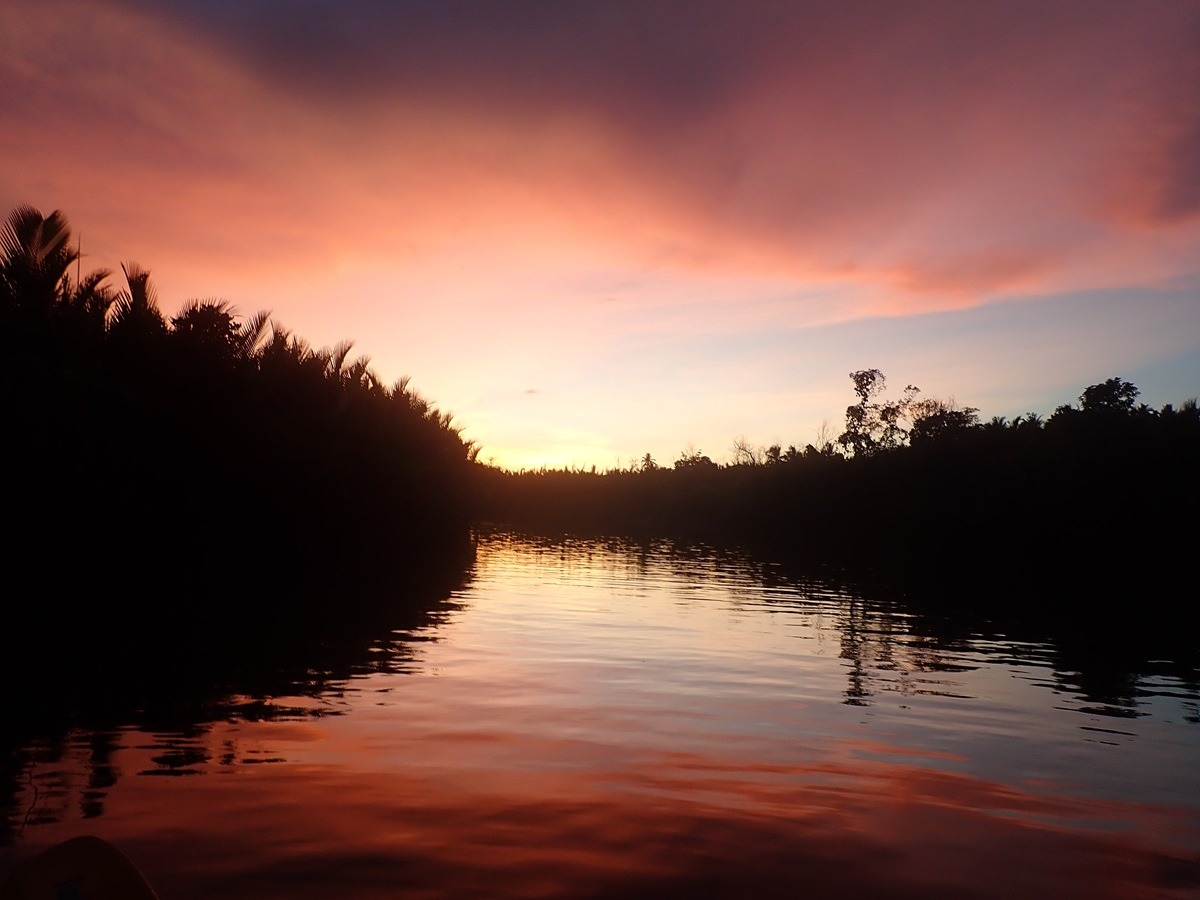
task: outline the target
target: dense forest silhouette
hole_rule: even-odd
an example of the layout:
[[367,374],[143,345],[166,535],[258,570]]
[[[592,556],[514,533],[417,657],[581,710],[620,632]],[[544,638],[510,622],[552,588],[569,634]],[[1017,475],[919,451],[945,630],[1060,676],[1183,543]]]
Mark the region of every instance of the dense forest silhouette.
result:
[[1200,410],[1195,399],[1157,409],[1137,403],[1138,387],[1118,377],[1084,388],[1077,405],[1063,404],[1045,419],[1037,413],[980,421],[977,409],[934,398],[909,385],[898,399],[886,399],[884,373],[872,368],[849,374],[857,401],[847,408],[843,432],[816,445],[756,448],[737,438],[733,462],[718,463],[696,449],[685,450],[668,468],[647,455],[626,469],[509,471],[476,467],[483,515],[529,527],[599,533],[668,534],[731,542],[838,572],[849,578],[918,586],[925,596],[972,604],[988,596],[1010,605],[1052,603],[1071,608],[1120,591],[1166,590],[1153,598],[1159,608],[1178,607],[1197,617],[1181,575],[1196,546],[1200,508],[1194,481],[1200,450]]
[[841,570],[849,575],[923,584],[968,597],[987,591],[1006,593],[1013,604],[1066,586],[1101,585],[1105,590],[1174,583],[1195,549],[1199,508],[1194,482],[1196,461],[1200,456],[1200,412],[1194,399],[1156,409],[1137,403],[1138,388],[1118,377],[1084,388],[1077,405],[1065,404],[1046,417],[1034,414],[980,421],[977,409],[925,397],[911,384],[898,399],[885,398],[886,380],[878,369],[850,373],[856,402],[847,407],[844,432],[817,445],[755,448],[737,440],[734,461],[722,464],[695,450],[687,450],[668,468],[647,456],[625,470],[478,471],[488,513],[502,520],[546,528],[674,534],[732,541]]
[[0,228],[0,406],[4,416],[9,530],[5,553],[23,608],[36,611],[46,598],[77,605],[106,592],[178,609],[209,601],[275,603],[292,610],[301,599],[292,592],[344,587],[368,569],[413,567],[461,539],[468,524],[467,473],[476,451],[450,419],[402,381],[383,385],[364,358],[352,359],[348,342],[329,349],[314,348],[263,313],[243,319],[221,300],[190,301],[171,317],[163,315],[148,270],[124,263],[119,280],[107,271],[84,272],[65,216],[19,206]]
[[380,566],[401,572],[462,535],[471,521],[591,533],[660,534],[730,540],[880,580],[915,579],[947,589],[995,587],[1025,597],[1035,587],[1089,584],[1127,588],[1170,579],[1194,551],[1198,511],[1193,473],[1200,446],[1200,413],[1195,400],[1156,409],[1138,403],[1138,388],[1118,377],[1094,385],[1050,414],[981,421],[977,409],[923,396],[914,385],[889,399],[882,371],[853,371],[844,431],[815,445],[756,448],[739,439],[732,462],[720,463],[690,448],[668,467],[647,455],[627,469],[510,471],[483,464],[450,418],[412,390],[407,379],[385,386],[363,358],[351,359],[349,343],[317,350],[263,313],[244,318],[220,300],[189,301],[171,318],[162,314],[147,270],[125,263],[119,281],[106,271],[84,273],[65,217],[20,206],[0,231],[0,397],[10,439],[5,445],[14,538],[7,553],[29,586],[27,601],[105,589],[151,597],[159,604],[243,596],[293,606],[288,587],[330,586]]

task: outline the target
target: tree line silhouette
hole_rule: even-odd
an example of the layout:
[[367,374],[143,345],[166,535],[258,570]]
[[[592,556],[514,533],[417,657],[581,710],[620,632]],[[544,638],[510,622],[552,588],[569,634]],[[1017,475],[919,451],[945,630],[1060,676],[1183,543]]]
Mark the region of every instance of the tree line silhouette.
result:
[[803,446],[755,448],[738,438],[732,463],[720,463],[691,447],[666,467],[647,454],[627,469],[509,471],[477,462],[478,449],[445,414],[412,390],[407,378],[386,386],[348,343],[317,350],[263,313],[243,318],[221,300],[192,300],[171,317],[163,315],[147,269],[126,262],[119,286],[105,270],[84,274],[65,217],[19,206],[0,230],[0,401],[10,437],[3,450],[9,473],[10,558],[44,593],[105,584],[127,593],[140,589],[167,604],[187,597],[254,594],[260,602],[284,604],[289,585],[331,585],[371,566],[418,566],[441,544],[453,545],[472,520],[576,532],[657,533],[738,541],[879,578],[919,577],[956,587],[966,578],[1030,584],[1087,577],[1136,581],[1163,571],[1192,553],[1196,536],[1195,460],[1200,449],[1200,414],[1195,400],[1156,409],[1137,403],[1138,388],[1118,377],[1092,386],[1051,414],[981,421],[977,409],[923,396],[914,385],[889,400],[882,371],[867,368],[850,374],[855,402],[846,408],[844,431]]
[[789,558],[835,568],[848,576],[920,584],[969,601],[983,590],[1003,594],[1007,603],[1040,602],[1046,591],[1081,590],[1149,590],[1151,585],[1167,585],[1170,593],[1156,599],[1186,601],[1174,586],[1178,570],[1195,551],[1199,506],[1194,485],[1196,459],[1200,459],[1200,410],[1195,399],[1156,409],[1137,403],[1138,388],[1118,377],[1084,388],[1077,405],[1064,404],[1045,418],[1035,413],[981,422],[977,409],[926,397],[910,384],[899,398],[886,399],[884,373],[872,368],[850,373],[856,401],[847,408],[843,433],[801,448],[776,445],[756,450],[741,438],[734,442],[735,460],[723,464],[690,447],[668,468],[647,455],[627,469],[507,471],[483,467],[476,472],[487,516],[532,527],[597,532],[661,533],[735,542]]
[[150,600],[160,608],[189,609],[223,597],[235,608],[240,597],[295,613],[301,591],[329,602],[329,591],[347,587],[365,569],[420,567],[447,547],[457,554],[468,526],[467,474],[477,451],[451,420],[402,380],[385,386],[362,357],[351,359],[349,343],[316,349],[262,312],[244,319],[220,300],[191,300],[170,318],[162,313],[148,270],[125,262],[119,280],[105,270],[84,273],[65,216],[22,206],[12,211],[0,228],[0,400],[5,426],[9,577],[26,594],[22,607],[36,610],[39,596],[80,605],[106,590]]

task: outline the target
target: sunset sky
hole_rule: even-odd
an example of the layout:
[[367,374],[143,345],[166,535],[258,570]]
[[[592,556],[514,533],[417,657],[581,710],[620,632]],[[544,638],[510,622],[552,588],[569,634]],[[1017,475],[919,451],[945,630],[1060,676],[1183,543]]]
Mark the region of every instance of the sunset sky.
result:
[[895,395],[908,383],[992,415],[1046,414],[1108,376],[1134,381],[1152,406],[1200,395],[1200,2],[1137,2],[732,2],[620,0],[522,2],[246,0],[3,0],[0,4],[0,205],[61,209],[81,237],[86,269],[135,261],[150,269],[168,314],[192,298],[224,298],[245,315],[262,310],[316,346],[350,339],[386,382],[405,375],[484,447],[480,458],[513,467],[623,465],[647,452],[668,465],[687,447],[728,459],[734,439],[802,445],[841,428],[853,369],[882,368]]

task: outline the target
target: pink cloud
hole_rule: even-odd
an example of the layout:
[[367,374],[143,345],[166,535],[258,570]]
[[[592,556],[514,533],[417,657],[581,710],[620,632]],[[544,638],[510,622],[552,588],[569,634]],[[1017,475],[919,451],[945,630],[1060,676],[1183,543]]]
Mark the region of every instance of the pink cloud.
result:
[[[192,286],[204,272],[279,275],[389,259],[401,270],[459,249],[490,254],[460,264],[539,267],[573,263],[811,282],[840,281],[897,291],[887,308],[897,311],[958,307],[1005,293],[1092,286],[1098,279],[1162,279],[1193,268],[1200,179],[1197,100],[1184,87],[1197,79],[1194,6],[1163,3],[1150,12],[1124,4],[895,5],[757,7],[743,20],[706,5],[669,40],[670,15],[653,4],[633,23],[591,14],[511,27],[511,49],[480,27],[463,31],[465,46],[423,44],[406,60],[356,25],[323,47],[310,43],[312,70],[299,74],[281,41],[317,41],[300,26],[289,26],[257,57],[221,33],[115,4],[12,5],[3,13],[7,144],[0,195],[10,202],[61,205],[104,254],[136,257]],[[361,62],[346,68],[351,39],[365,42]],[[571,52],[553,52],[548,34]]]

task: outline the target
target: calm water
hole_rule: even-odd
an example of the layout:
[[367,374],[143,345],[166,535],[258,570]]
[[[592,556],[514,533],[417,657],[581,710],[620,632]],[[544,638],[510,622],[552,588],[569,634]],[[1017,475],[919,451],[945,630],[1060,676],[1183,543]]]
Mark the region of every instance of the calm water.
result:
[[1031,897],[1200,897],[1200,700],[1195,671],[1166,659],[1141,661],[1135,671],[1074,667],[1059,644],[916,615],[910,608],[783,576],[771,567],[697,547],[541,540],[483,534],[464,586],[416,622],[305,669],[277,670],[252,691],[223,671],[229,688],[178,705],[142,701],[24,728],[8,741],[0,800],[6,813],[0,871],[66,837],[89,833],[109,838],[141,865],[164,898],[585,896]]

